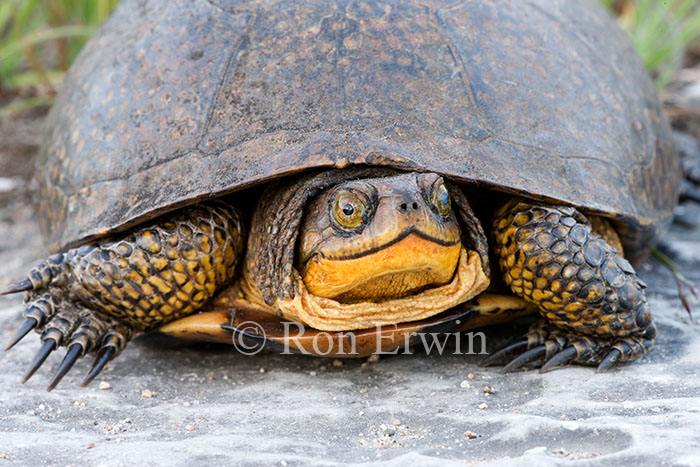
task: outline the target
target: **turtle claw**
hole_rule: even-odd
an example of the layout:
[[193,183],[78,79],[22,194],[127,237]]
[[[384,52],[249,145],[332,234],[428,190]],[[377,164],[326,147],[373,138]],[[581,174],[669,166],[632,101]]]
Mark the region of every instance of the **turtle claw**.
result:
[[547,351],[547,347],[544,344],[530,349],[521,354],[508,363],[501,371],[501,373],[509,373],[517,370],[540,359],[546,355]]
[[0,295],[7,295],[22,292],[28,291],[33,289],[33,283],[28,279],[26,278],[16,283],[12,284],[5,289],[0,292]]
[[551,371],[556,368],[569,363],[577,357],[577,351],[574,346],[570,346],[557,353],[552,357],[548,360],[542,366],[539,371],[541,373],[545,373]]
[[505,357],[517,354],[500,372],[507,373],[526,367],[540,367],[540,373],[546,373],[558,367],[572,364],[597,365],[597,372],[603,372],[622,362],[632,361],[642,356],[652,348],[657,328],[652,324],[640,334],[624,337],[587,337],[564,331],[554,327],[542,319],[531,326],[525,339],[516,342],[498,351],[487,358],[481,365],[485,366],[501,364]]
[[0,295],[7,295],[16,293],[42,289],[48,287],[55,280],[61,281],[59,278],[63,270],[64,254],[55,254],[50,256],[43,262],[32,267],[26,277],[20,281],[10,285],[0,292]]
[[103,348],[93,364],[93,365],[81,384],[82,388],[88,386],[94,379],[104,368],[109,361],[115,356],[117,352],[117,348],[111,345]]
[[58,369],[51,380],[47,388],[49,392],[54,389],[61,380],[84,353],[84,347],[78,343],[70,346],[68,351],[65,356]]
[[49,339],[44,340],[41,347],[35,356],[29,369],[25,374],[22,381],[22,384],[26,383],[33,375],[37,370],[42,365],[52,351],[53,352],[58,346],[57,341],[52,338],[47,338]]
[[67,353],[49,384],[48,388],[51,392],[80,358],[87,354],[98,350],[98,355],[92,368],[82,383],[84,387],[97,376],[109,360],[118,354],[126,345],[132,334],[132,329],[118,320],[100,315],[92,310],[67,300],[62,300],[46,292],[33,290],[28,294],[24,311],[25,320],[10,339],[7,348],[11,348],[33,329],[41,333],[42,345],[22,381],[24,383],[29,380],[45,361],[51,353],[59,347],[67,347]]
[[21,340],[32,330],[38,325],[38,320],[29,316],[16,331],[10,339],[7,346],[5,347],[5,351],[9,350]]
[[527,349],[528,345],[528,338],[517,341],[504,347],[485,358],[480,364],[481,367],[486,367],[500,365],[504,363],[522,351]]
[[601,373],[605,372],[615,366],[618,362],[622,356],[622,352],[616,348],[612,349],[600,363],[597,368],[596,372]]

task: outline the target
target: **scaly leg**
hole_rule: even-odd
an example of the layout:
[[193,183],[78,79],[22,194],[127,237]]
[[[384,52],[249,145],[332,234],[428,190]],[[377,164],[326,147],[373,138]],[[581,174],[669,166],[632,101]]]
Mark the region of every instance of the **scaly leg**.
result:
[[653,348],[656,331],[644,291],[645,286],[632,267],[604,237],[609,237],[611,243],[615,243],[612,229],[604,223],[596,229],[604,236],[594,232],[590,222],[580,213],[571,207],[538,205],[515,199],[507,203],[498,213],[493,225],[496,252],[505,281],[514,293],[537,305],[542,318],[531,327],[526,338],[489,357],[485,364],[499,364],[504,357],[526,350],[505,366],[505,372],[538,362],[544,362],[540,370],[546,371],[560,365],[571,363],[598,365],[598,370],[603,371],[618,362],[635,360]]
[[83,384],[87,385],[125,346],[133,333],[146,330],[194,312],[208,301],[219,288],[232,278],[244,244],[244,236],[238,212],[223,202],[216,201],[184,209],[163,217],[130,233],[90,243],[62,254],[52,255],[44,262],[31,269],[27,278],[9,287],[4,293],[27,292],[24,307],[25,320],[8,343],[8,350],[33,329],[41,334],[42,346],[24,380],[29,379],[53,350],[63,346],[68,348],[67,354],[49,385],[52,390],[77,360],[89,352],[97,355],[96,361]]

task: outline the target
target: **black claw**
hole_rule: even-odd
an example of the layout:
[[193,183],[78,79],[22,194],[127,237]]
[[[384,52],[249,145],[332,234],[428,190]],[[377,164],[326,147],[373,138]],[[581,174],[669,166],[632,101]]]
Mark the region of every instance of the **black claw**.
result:
[[597,373],[601,373],[608,370],[617,364],[619,359],[622,354],[617,348],[611,350],[601,362],[597,368]]
[[58,369],[51,380],[47,389],[47,391],[52,391],[65,375],[82,355],[84,350],[82,344],[76,343],[71,346],[65,356]]
[[517,357],[505,366],[501,371],[503,373],[508,373],[516,370],[522,367],[539,359],[546,354],[546,346],[542,345],[536,347],[525,352]]
[[44,341],[40,349],[37,353],[30,367],[30,368],[24,376],[22,382],[22,384],[26,383],[32,376],[36,371],[44,362],[51,352],[57,348],[57,343],[54,339],[50,338]]
[[26,291],[33,289],[33,285],[30,280],[26,278],[16,283],[12,284],[2,291],[0,295],[6,295]]
[[9,350],[31,331],[33,329],[37,326],[38,322],[36,319],[29,317],[22,324],[15,332],[9,341],[5,349],[7,351]]
[[90,384],[95,377],[102,371],[105,366],[111,359],[116,353],[116,348],[113,346],[108,346],[101,351],[99,355],[96,359],[91,369],[88,374],[83,381],[81,385],[85,387]]
[[556,354],[551,358],[540,368],[539,373],[545,373],[550,371],[555,368],[568,363],[572,360],[577,356],[577,351],[575,347],[569,346],[560,352]]
[[528,339],[523,339],[500,349],[483,360],[479,365],[483,367],[493,366],[503,364],[507,360],[514,356],[526,348],[528,344]]

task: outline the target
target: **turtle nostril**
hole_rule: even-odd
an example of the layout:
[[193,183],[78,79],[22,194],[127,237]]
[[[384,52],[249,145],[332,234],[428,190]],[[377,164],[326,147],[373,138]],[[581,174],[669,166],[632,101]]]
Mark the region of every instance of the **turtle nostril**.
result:
[[398,209],[402,212],[406,212],[410,209],[414,210],[412,211],[416,211],[419,209],[419,205],[416,201],[410,202],[403,201],[398,207]]

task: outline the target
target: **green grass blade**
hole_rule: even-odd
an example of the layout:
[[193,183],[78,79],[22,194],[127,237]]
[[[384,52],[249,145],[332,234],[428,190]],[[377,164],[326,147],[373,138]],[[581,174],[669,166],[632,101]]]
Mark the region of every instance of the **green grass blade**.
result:
[[23,111],[38,107],[51,105],[53,101],[53,96],[40,96],[23,99],[15,100],[10,103],[10,104],[0,107],[0,119],[11,115],[17,112]]
[[74,26],[64,26],[53,28],[43,29],[31,32],[23,36],[17,40],[6,44],[0,47],[0,62],[6,57],[16,53],[20,53],[24,48],[33,46],[53,40],[61,38],[82,37],[86,38],[91,36],[95,30],[95,26],[86,26],[76,25]]

